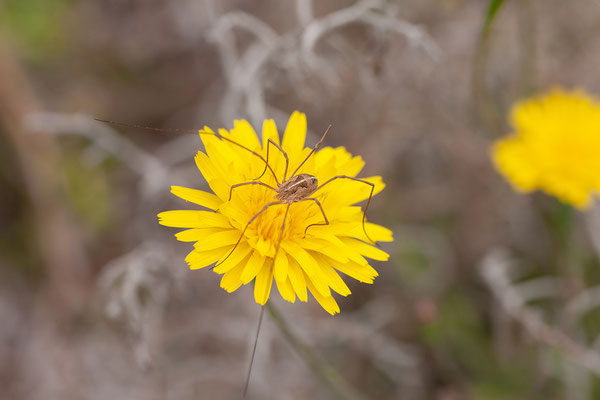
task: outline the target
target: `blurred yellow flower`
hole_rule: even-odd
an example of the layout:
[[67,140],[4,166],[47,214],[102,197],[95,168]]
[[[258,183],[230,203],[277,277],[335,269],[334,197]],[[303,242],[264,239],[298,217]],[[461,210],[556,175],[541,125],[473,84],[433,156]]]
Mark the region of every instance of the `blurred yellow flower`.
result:
[[[215,135],[207,126],[200,133],[207,153],[197,152],[196,163],[214,193],[176,186],[171,187],[173,194],[210,210],[189,210],[167,211],[159,214],[159,222],[168,227],[189,228],[176,234],[177,240],[195,242],[194,250],[185,258],[191,269],[198,269],[213,265],[215,273],[222,274],[221,287],[231,293],[243,285],[254,281],[254,296],[257,303],[264,305],[269,298],[273,279],[283,299],[292,302],[297,298],[305,302],[309,290],[323,308],[332,315],[341,311],[332,294],[332,290],[345,297],[351,291],[337,272],[343,273],[362,282],[371,283],[378,274],[369,264],[365,257],[377,260],[388,260],[388,254],[368,243],[369,238],[378,241],[392,241],[391,230],[366,222],[365,227],[368,237],[363,233],[363,210],[355,204],[368,198],[373,186],[375,195],[385,187],[380,177],[363,178],[374,186],[348,178],[335,179],[310,195],[319,201],[278,202],[274,188],[280,187],[312,150],[304,146],[307,125],[305,114],[294,112],[291,116],[281,142],[281,147],[287,153],[290,167],[286,169],[285,156],[272,145],[268,146],[268,138],[279,145],[280,141],[274,121],[266,120],[263,125],[262,145],[248,121],[235,121],[232,131],[221,130]],[[334,148],[326,147],[310,156],[294,176],[309,174],[315,177],[321,185],[337,175],[355,177],[365,164],[360,157],[354,157],[342,147]],[[232,188],[235,184],[258,180],[262,184],[249,184]],[[329,223],[324,225],[324,214]],[[271,202],[279,203],[265,208]],[[268,170],[265,162],[268,158]]]
[[492,151],[492,156],[498,170],[504,175],[517,191],[528,192],[540,189],[580,209],[590,206],[592,195],[600,190],[600,103],[582,91],[574,91],[568,92],[561,89],[554,89],[545,95],[522,101],[514,105],[511,112],[511,121],[516,133],[495,142]]

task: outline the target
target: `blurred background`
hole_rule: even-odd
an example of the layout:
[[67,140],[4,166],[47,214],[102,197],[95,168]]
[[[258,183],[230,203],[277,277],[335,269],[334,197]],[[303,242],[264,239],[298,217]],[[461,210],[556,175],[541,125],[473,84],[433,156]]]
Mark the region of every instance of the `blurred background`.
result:
[[[600,399],[600,261],[600,209],[579,213],[543,194],[519,195],[494,171],[488,155],[491,142],[510,131],[505,115],[515,100],[558,85],[600,93],[600,2],[596,0],[403,0],[261,1],[225,0],[1,0],[0,9],[0,399],[211,399],[240,398],[259,314],[249,285],[230,295],[219,288],[219,276],[207,270],[189,271],[183,259],[191,247],[174,239],[174,230],[157,225],[157,212],[187,207],[168,192],[171,185],[208,189],[192,159],[202,144],[196,135],[165,134],[98,123],[93,117],[169,128],[231,127],[234,119],[246,118],[259,128],[265,118],[274,118],[281,131],[293,109],[308,113],[308,145],[314,144],[328,123],[334,125],[326,144],[344,147],[367,161],[362,176],[382,175],[388,187],[370,204],[369,219],[393,229],[395,242],[383,245],[391,261],[374,264],[380,275],[372,286],[349,281],[352,296],[338,299],[343,313],[332,318],[314,302],[288,304],[273,289],[272,300],[298,337],[354,387],[346,398],[383,399]],[[329,399],[338,396],[321,374],[304,362],[270,318],[264,320],[250,384],[249,399]]]

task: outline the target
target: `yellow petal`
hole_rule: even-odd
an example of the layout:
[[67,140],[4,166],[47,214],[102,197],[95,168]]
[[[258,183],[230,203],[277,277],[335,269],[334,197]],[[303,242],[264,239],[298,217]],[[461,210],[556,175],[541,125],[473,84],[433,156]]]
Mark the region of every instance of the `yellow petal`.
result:
[[213,249],[206,251],[200,251],[196,250],[196,249],[189,253],[185,260],[188,264],[191,269],[200,269],[211,265],[224,255],[227,250],[227,247],[221,247],[219,248]]
[[239,231],[230,229],[203,236],[194,244],[195,249],[199,251],[206,251],[215,248],[227,246],[230,248],[239,240],[240,235]]
[[[362,211],[359,210],[355,217],[350,219],[351,222],[343,222],[348,220],[346,219],[338,220],[336,216],[330,219],[330,225],[316,225],[309,228],[307,232],[307,236],[310,235],[313,237],[321,237],[333,235],[342,236],[348,234],[348,232],[355,229],[361,222]],[[332,209],[328,209],[328,219],[330,214],[337,214],[337,212],[332,213]],[[344,214],[343,210],[338,210]],[[357,206],[352,208],[358,208]]]
[[230,130],[231,138],[246,147],[251,150],[255,150],[260,148],[260,144],[257,136],[252,126],[245,120],[235,120],[234,123],[234,128]]
[[[306,115],[297,111],[294,111],[289,120],[283,136],[282,145],[283,150],[287,152],[290,157],[302,151],[304,147],[307,127]],[[295,169],[298,165],[293,165]]]
[[275,281],[277,285],[277,287],[283,299],[290,302],[294,303],[296,298],[295,292],[293,287],[289,278],[285,279],[287,280],[281,281]]
[[215,194],[221,199],[225,201],[229,199],[229,189],[231,185],[229,182],[228,175],[226,175],[218,169],[214,163],[209,159],[207,155],[201,152],[198,152],[195,158],[196,164],[209,185]]
[[269,298],[272,285],[273,281],[273,268],[267,260],[259,272],[256,278],[254,290],[255,301],[263,306]]
[[[281,151],[273,145],[268,143],[269,138],[275,143],[279,145],[280,144],[279,137],[275,123],[273,120],[266,120],[263,125],[263,156],[267,159],[269,164],[277,173],[277,177],[279,181],[283,180],[283,175],[285,172],[285,158]],[[269,177],[273,175],[268,169],[263,176]],[[287,175],[291,173],[288,166]],[[286,179],[290,177],[286,176]],[[267,152],[267,147],[268,149],[268,155]],[[265,166],[263,166],[264,171]]]
[[280,144],[278,131],[274,120],[270,119],[264,121],[263,126],[262,134],[263,144],[263,149],[266,149],[266,145],[268,140],[269,139],[273,140],[276,144]]
[[496,167],[509,181],[518,192],[528,192],[534,190],[538,184],[538,180],[539,170],[533,162],[531,156],[528,152],[526,144],[519,138],[513,136],[500,140],[495,143],[492,149],[492,158]]
[[321,272],[325,279],[329,287],[341,295],[346,296],[352,293],[343,280],[330,264],[328,259],[320,255],[315,255],[321,269]]
[[205,151],[215,167],[221,174],[230,175],[237,175],[248,170],[248,161],[245,153],[243,157],[240,157],[233,144],[217,138],[214,136],[208,136],[203,138],[203,142],[205,146]]
[[[346,184],[344,188],[341,192],[344,196],[348,196],[352,200],[352,204],[355,204],[361,201],[369,198],[370,194],[371,186],[367,184],[362,182],[345,179],[339,179],[339,181],[345,181]],[[374,185],[373,192],[373,196],[379,193],[385,188],[385,184],[380,176],[373,176],[375,177],[359,178],[363,181],[375,184]]]
[[318,271],[318,266],[316,262],[312,256],[305,250],[293,241],[284,241],[281,245],[286,252],[293,258],[294,258],[308,276],[314,276]]
[[293,287],[298,297],[301,301],[306,302],[307,300],[307,287],[306,282],[305,275],[301,268],[295,260],[294,258],[289,257],[288,276]]
[[[263,163],[255,153],[255,149],[251,149],[235,140],[233,136],[225,129],[219,129],[219,133],[222,137],[223,146],[229,147],[227,149],[237,155],[233,158],[238,160],[235,162],[240,165],[232,165],[238,172],[248,168],[252,169],[253,165],[257,162]],[[227,163],[227,160],[220,160],[223,162]]]
[[332,315],[334,315],[340,312],[340,308],[335,300],[331,295],[327,296],[321,295],[311,283],[307,282],[309,290],[310,290],[313,296],[317,301],[326,311]]
[[[303,173],[307,173],[312,175],[316,175],[315,164],[315,160],[313,156],[307,158],[310,153],[312,149],[308,148],[304,148],[301,152],[287,153],[289,158],[289,164],[288,179],[295,170],[297,175]],[[302,166],[297,171],[298,166]]]
[[274,252],[274,248],[271,240],[266,240],[261,236],[259,236],[256,241],[252,241],[252,243],[255,248],[261,255],[265,256],[270,255],[272,256]]
[[253,280],[257,275],[265,263],[266,260],[270,262],[273,259],[268,259],[260,254],[258,251],[253,251],[251,256],[242,274],[241,279],[244,284],[246,284]]
[[175,236],[179,241],[188,242],[195,242],[208,236],[208,235],[212,235],[216,233],[224,231],[224,228],[215,228],[211,227],[209,228],[195,228],[189,229],[176,233]]
[[344,147],[330,148],[332,147],[326,147],[317,153],[315,157],[318,168],[318,177],[321,182],[323,182],[337,175],[345,175],[353,177],[357,175],[361,171],[364,166],[364,162],[360,156],[353,157]]
[[303,247],[312,251],[315,252],[328,255],[332,258],[339,262],[347,262],[348,260],[343,251],[344,245],[339,239],[338,240],[341,246],[337,246],[326,240],[321,237],[311,237],[307,236],[303,242]]
[[224,274],[221,280],[220,285],[223,289],[230,293],[238,289],[242,284],[241,275],[245,267],[244,263],[240,263],[234,268]]
[[339,174],[335,164],[336,157],[335,153],[337,149],[334,149],[330,147],[325,147],[320,150],[314,155],[315,159],[316,173],[317,173],[316,177],[318,178],[319,182],[323,183],[335,176]]
[[228,257],[225,260],[221,259],[218,264],[214,269],[214,272],[221,274],[225,273],[237,266],[240,263],[247,258],[249,258],[250,252],[253,249],[243,240],[232,253],[231,250],[223,257]]
[[[363,257],[356,247],[351,246],[347,246],[347,244],[341,240],[341,237],[337,237],[332,235],[325,235],[321,237],[331,242],[332,244],[341,249],[346,257],[351,261],[358,263],[356,264],[364,265],[368,264],[367,260]],[[331,254],[325,254],[331,257]]]
[[171,193],[185,200],[213,210],[216,210],[222,202],[217,196],[211,193],[206,192],[199,190],[178,186],[171,186]]
[[[337,178],[329,182],[320,182],[323,187],[315,192],[315,196],[319,198],[330,217],[329,212],[338,208],[353,205],[368,199],[371,193],[373,187],[373,197],[386,187],[381,178],[377,176],[376,177],[360,178],[360,181],[346,178]],[[368,183],[375,184],[372,186]]]
[[212,228],[214,227],[227,228],[231,227],[227,219],[221,214],[209,211],[191,210],[175,210],[171,211],[168,211],[158,214],[160,224],[170,227],[187,228]]
[[[205,151],[199,153],[205,154],[211,165],[213,170],[216,175],[213,179],[225,179],[225,182],[230,183],[229,181],[231,177],[237,174],[236,166],[240,166],[240,162],[230,145],[211,135],[201,138],[205,146]],[[209,180],[207,177],[207,183]]]
[[356,156],[351,158],[344,163],[341,164],[338,169],[338,174],[343,174],[348,176],[355,177],[363,168],[365,164],[364,160],[360,156]]
[[280,249],[275,259],[274,268],[274,276],[276,280],[282,282],[287,279],[288,269],[288,257],[286,253],[283,249]]
[[[179,241],[184,242],[192,242],[203,241],[212,236],[218,233],[225,235],[221,232],[230,231],[238,232],[238,237],[240,233],[236,230],[221,228],[193,228],[187,230],[176,233],[175,236]],[[223,243],[212,248],[224,246],[228,243]],[[212,238],[208,240],[212,240]]]
[[[389,242],[393,241],[393,236],[392,231],[382,226],[366,222],[363,230],[362,222],[360,223],[354,224],[349,228],[344,231],[346,232],[339,235],[342,236],[352,237],[370,243],[370,239],[376,241]],[[368,236],[368,238],[365,234],[365,229]]]
[[[379,225],[367,222],[365,224],[365,228],[370,238],[376,241],[389,242],[393,242],[393,232],[389,229]],[[364,236],[364,231],[362,235],[355,236],[361,240],[361,236]],[[363,231],[361,224],[361,232]],[[367,241],[368,239],[365,237]]]
[[378,276],[378,274],[369,264],[363,265],[362,265],[352,261],[342,264],[334,264],[335,268],[341,272],[361,282],[368,283],[373,283],[374,278]]
[[242,209],[239,203],[235,201],[224,203],[219,209],[219,213],[223,215],[229,221],[230,225],[242,231],[247,224],[249,219],[248,213],[243,209]]
[[382,250],[376,247],[361,241],[351,238],[343,237],[339,239],[348,247],[356,249],[359,253],[368,258],[380,261],[386,261],[390,258],[388,254]]
[[[329,286],[329,282],[327,280],[325,275],[319,271],[320,272],[312,276],[306,276],[307,284],[312,282],[313,287],[323,296],[331,296],[331,291]],[[320,271],[320,267],[319,268]]]
[[[217,138],[216,135],[212,129],[206,126],[205,126],[201,132],[200,137],[203,143],[205,148],[205,152],[210,159],[220,158],[217,156],[220,156],[222,151],[227,151],[225,146],[223,146],[221,139]],[[219,149],[220,146],[223,149]],[[214,161],[219,161],[218,159]]]

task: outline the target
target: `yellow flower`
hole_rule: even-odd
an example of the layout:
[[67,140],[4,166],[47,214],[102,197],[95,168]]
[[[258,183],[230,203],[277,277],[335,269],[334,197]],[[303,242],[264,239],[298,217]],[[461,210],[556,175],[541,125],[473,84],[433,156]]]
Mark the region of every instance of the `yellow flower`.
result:
[[577,208],[584,209],[590,205],[592,195],[600,190],[600,103],[582,91],[566,92],[560,89],[555,89],[548,94],[520,102],[513,106],[511,113],[511,123],[517,132],[496,142],[492,150],[492,156],[497,168],[511,183],[518,192],[529,192],[540,189]]
[[[368,199],[372,189],[374,195],[385,187],[380,176],[364,178],[369,184],[346,178],[334,179],[308,196],[317,199],[291,202],[283,201],[265,208],[268,203],[277,202],[275,190],[293,175],[309,174],[315,177],[321,185],[339,174],[354,178],[365,164],[360,157],[354,157],[342,147],[334,148],[326,147],[310,156],[295,174],[294,171],[310,153],[312,149],[304,147],[306,132],[306,116],[295,111],[290,118],[280,146],[287,154],[290,163],[287,172],[284,155],[273,145],[268,145],[269,138],[279,146],[279,136],[274,121],[266,120],[263,125],[262,145],[248,121],[235,121],[232,131],[220,130],[218,135],[206,127],[199,132],[207,153],[197,152],[196,163],[214,194],[194,189],[176,186],[171,188],[172,194],[210,210],[188,210],[168,211],[159,214],[159,222],[169,227],[189,228],[176,234],[177,240],[195,242],[194,250],[185,258],[191,269],[200,269],[214,264],[214,272],[222,274],[221,287],[231,293],[243,285],[254,281],[254,296],[257,303],[264,305],[269,298],[273,279],[283,299],[292,302],[297,298],[305,302],[309,290],[323,308],[332,315],[341,310],[332,295],[332,291],[345,296],[351,293],[338,271],[362,282],[371,283],[378,274],[364,257],[382,261],[388,259],[388,254],[370,244],[369,238],[376,241],[392,241],[392,233],[386,228],[366,222],[363,231],[363,211],[356,203]],[[261,184],[249,184],[231,188],[236,184],[253,181],[260,177]]]

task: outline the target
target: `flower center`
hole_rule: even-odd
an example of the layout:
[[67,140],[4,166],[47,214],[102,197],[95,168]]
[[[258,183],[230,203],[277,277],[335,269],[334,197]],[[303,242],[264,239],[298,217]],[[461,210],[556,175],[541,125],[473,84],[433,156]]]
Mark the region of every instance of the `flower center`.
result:
[[287,204],[278,204],[270,206],[262,215],[261,213],[256,222],[256,232],[259,237],[265,241],[272,241],[275,246],[279,240],[281,234],[282,241],[286,239],[289,235],[290,220],[291,216],[289,210],[286,219],[283,234],[281,232],[285,211],[288,206]]

